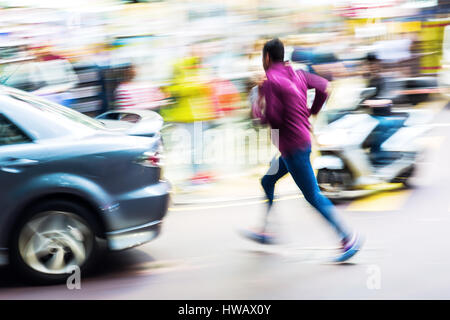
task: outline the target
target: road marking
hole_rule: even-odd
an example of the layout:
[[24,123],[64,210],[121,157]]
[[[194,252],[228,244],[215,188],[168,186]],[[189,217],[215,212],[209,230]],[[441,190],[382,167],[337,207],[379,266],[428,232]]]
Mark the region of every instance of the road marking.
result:
[[394,211],[400,209],[404,204],[411,194],[411,190],[400,190],[398,191],[382,192],[354,201],[344,210],[349,211]]
[[[267,199],[263,200],[258,200],[242,202],[239,201],[235,203],[212,205],[199,206],[173,207],[169,207],[169,211],[175,212],[188,211],[205,210],[212,209],[232,207],[241,206],[246,206],[259,204],[266,203]],[[300,195],[294,195],[282,197],[273,200],[276,202],[295,199],[301,198],[304,196],[299,194]]]
[[394,191],[398,189],[402,186],[402,183],[389,183],[385,182],[387,183],[381,183],[373,185],[369,185],[363,188],[362,189],[362,190],[381,191],[385,192],[390,191]]
[[[393,211],[400,208],[408,198],[411,191],[406,190],[381,192],[374,195],[355,200],[348,205],[344,210],[347,211]],[[244,206],[251,206],[266,203],[267,199],[259,200],[230,203],[225,204],[209,205],[170,207],[169,212],[181,212],[196,211]],[[293,195],[281,197],[273,200],[274,202],[278,202],[296,199],[303,198],[302,193],[297,195]],[[398,188],[397,184],[393,188]],[[386,190],[386,186],[384,186],[384,190]]]
[[[398,209],[402,206],[409,196],[411,191],[407,190],[391,191],[397,188],[399,184],[385,184],[375,187],[374,185],[371,189],[378,190],[382,187],[383,191],[390,191],[388,192],[382,192],[353,201],[343,210],[347,211],[393,211]],[[246,202],[239,201],[232,203],[212,205],[201,205],[189,206],[191,205],[171,207],[170,206],[169,211],[174,212],[180,212],[197,211],[215,209],[257,205],[266,203],[268,199],[261,199],[263,200],[244,201]],[[296,199],[303,198],[302,193],[297,195],[293,195],[281,197],[273,200],[274,202],[278,202]]]

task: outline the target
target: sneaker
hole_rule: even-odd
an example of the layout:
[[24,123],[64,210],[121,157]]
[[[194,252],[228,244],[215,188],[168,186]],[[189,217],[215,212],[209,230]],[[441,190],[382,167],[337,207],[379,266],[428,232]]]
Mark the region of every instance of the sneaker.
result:
[[250,240],[257,242],[261,244],[274,244],[276,243],[276,239],[274,235],[266,233],[262,233],[249,230],[242,230],[241,232],[244,237]]
[[348,260],[352,257],[359,251],[362,246],[362,242],[361,238],[357,233],[353,233],[350,237],[351,238],[342,240],[342,254],[336,258],[335,262],[343,262]]

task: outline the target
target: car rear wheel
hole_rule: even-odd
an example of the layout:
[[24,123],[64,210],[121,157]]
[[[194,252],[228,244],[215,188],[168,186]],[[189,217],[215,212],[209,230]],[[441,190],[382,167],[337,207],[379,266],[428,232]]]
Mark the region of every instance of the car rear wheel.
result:
[[403,183],[404,187],[408,189],[410,189],[414,188],[413,176],[414,176],[416,170],[415,166],[412,166],[406,170],[393,180],[393,182],[402,183]]
[[10,257],[13,266],[18,273],[28,281],[41,284],[63,283],[78,267],[83,274],[91,269],[96,250],[95,231],[95,223],[90,212],[84,207],[72,202],[55,200],[46,202],[36,205],[28,211],[17,226],[12,240]]
[[347,201],[343,197],[342,193],[352,188],[352,175],[347,169],[339,170],[320,169],[317,174],[317,180],[320,190],[325,194],[332,203],[337,204]]
[[320,169],[317,174],[317,179],[319,188],[323,191],[338,193],[347,190],[351,187],[352,179],[351,175],[349,171],[345,169],[341,170]]

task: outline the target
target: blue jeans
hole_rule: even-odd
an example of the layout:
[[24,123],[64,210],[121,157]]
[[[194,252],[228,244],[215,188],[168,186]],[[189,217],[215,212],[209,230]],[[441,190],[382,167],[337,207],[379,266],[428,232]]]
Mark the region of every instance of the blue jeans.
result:
[[393,135],[404,125],[405,119],[395,117],[391,116],[371,116],[379,122],[371,134],[366,142],[370,147],[371,159],[375,164],[386,165],[397,159],[396,158],[397,154],[390,151],[385,151],[381,149],[381,145],[386,141]]
[[[261,181],[262,186],[266,194],[269,204],[269,209],[273,203],[275,183],[289,172],[297,185],[302,192],[305,198],[331,225],[336,231],[341,238],[347,238],[349,233],[340,221],[334,206],[328,198],[321,194],[314,172],[311,165],[310,158],[311,148],[304,150],[297,150],[288,156],[278,158],[278,161],[273,162],[269,173],[264,176]],[[275,169],[278,164],[278,170]]]

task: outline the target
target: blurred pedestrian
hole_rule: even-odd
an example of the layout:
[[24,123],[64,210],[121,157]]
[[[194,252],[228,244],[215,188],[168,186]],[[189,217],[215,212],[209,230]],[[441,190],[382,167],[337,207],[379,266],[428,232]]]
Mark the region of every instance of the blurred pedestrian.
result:
[[214,102],[214,91],[202,61],[202,54],[194,46],[190,56],[178,60],[174,65],[171,84],[165,89],[174,101],[174,105],[161,109],[161,114],[166,122],[174,123],[178,127],[188,131],[190,138],[191,170],[191,176],[189,180],[189,187],[212,182],[214,174],[206,168],[203,157],[204,146],[203,141],[204,132],[209,128],[212,120],[217,118],[217,108]]
[[[274,39],[265,43],[263,50],[263,66],[266,72],[266,79],[259,86],[260,101],[264,106],[261,113],[262,121],[268,123],[272,129],[277,131],[279,140],[277,146],[281,153],[281,157],[273,161],[270,169],[261,181],[268,200],[268,206],[263,227],[259,232],[248,231],[244,234],[252,240],[265,244],[274,242],[274,235],[266,231],[268,216],[273,203],[275,183],[289,172],[309,203],[319,212],[334,229],[341,240],[342,253],[336,261],[344,261],[352,257],[360,249],[361,241],[357,233],[351,231],[341,222],[333,204],[320,192],[315,175],[310,162],[311,145],[309,116],[318,114],[328,96],[328,80],[301,70],[297,72],[288,64],[284,62],[284,44],[278,39]],[[310,110],[307,105],[307,90],[315,88],[316,94]]]
[[125,108],[152,109],[157,109],[162,105],[165,95],[157,87],[153,86],[147,82],[137,81],[136,78],[136,67],[131,64],[125,67],[123,73],[121,82],[115,92],[115,106],[118,108]]

